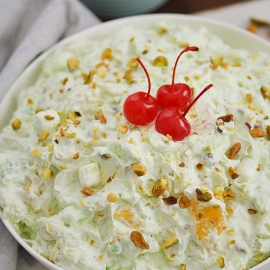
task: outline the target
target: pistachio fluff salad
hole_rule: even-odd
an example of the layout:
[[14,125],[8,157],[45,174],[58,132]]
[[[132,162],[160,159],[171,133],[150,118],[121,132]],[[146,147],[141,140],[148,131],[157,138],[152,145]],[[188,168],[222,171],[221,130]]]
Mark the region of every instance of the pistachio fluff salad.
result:
[[[18,107],[8,125],[0,135],[0,207],[3,217],[9,220],[24,240],[35,250],[53,263],[66,270],[117,269],[137,270],[156,269],[229,269],[246,270],[270,257],[270,56],[264,53],[250,53],[243,49],[234,49],[203,27],[195,31],[186,26],[163,21],[149,27],[141,28],[127,27],[101,41],[79,40],[58,48],[50,54],[34,84],[20,92],[18,99]],[[144,64],[151,78],[151,94],[154,98],[160,86],[171,83],[172,69],[179,52],[189,44],[199,47],[199,52],[187,52],[181,58],[176,69],[175,82],[188,84],[195,98],[207,84],[214,84],[190,110],[186,116],[191,125],[191,134],[181,141],[174,141],[169,134],[163,135],[155,130],[155,121],[146,126],[136,126],[127,121],[123,113],[123,104],[128,96],[139,91],[147,92],[148,84],[144,71],[134,58],[139,57]]]

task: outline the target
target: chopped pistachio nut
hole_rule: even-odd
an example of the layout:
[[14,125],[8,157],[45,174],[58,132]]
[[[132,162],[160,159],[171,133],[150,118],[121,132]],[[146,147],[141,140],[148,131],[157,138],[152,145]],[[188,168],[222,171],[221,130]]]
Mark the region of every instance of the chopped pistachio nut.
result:
[[107,121],[102,112],[97,112],[99,113],[95,114],[95,118],[96,120],[100,120],[101,125],[102,124],[105,124]]
[[252,94],[249,93],[247,94],[246,95],[248,103],[251,103],[253,99],[253,98]]
[[70,70],[74,69],[79,66],[80,62],[78,60],[74,59],[68,59],[67,64],[67,65]]
[[167,29],[166,29],[162,27],[158,29],[157,32],[160,36],[161,35],[167,32]]
[[220,119],[223,120],[223,122],[229,122],[233,120],[233,114],[227,114],[229,115],[222,116],[217,118],[218,121]]
[[203,170],[204,166],[202,163],[198,163],[196,166],[197,170],[200,170],[198,171]]
[[223,267],[224,269],[225,265],[224,258],[221,256],[219,256],[216,261],[222,269]]
[[91,70],[88,75],[87,74],[84,78],[84,84],[87,84],[88,85],[92,83],[94,75],[98,72],[95,70]]
[[236,142],[232,147],[229,154],[229,159],[235,159],[236,156],[241,149],[241,146],[240,142]]
[[157,198],[165,192],[167,184],[167,179],[165,178],[160,178],[154,185],[152,189],[152,192],[153,196]]
[[261,138],[266,136],[266,132],[265,131],[258,128],[253,128],[255,129],[252,129],[249,131],[250,135],[254,137]]
[[132,241],[135,245],[135,246],[140,247],[140,248],[148,250],[149,249],[149,245],[146,242],[144,238],[140,232],[136,231],[132,231],[130,235],[131,242]]
[[113,58],[112,54],[112,50],[109,48],[108,48],[104,50],[102,54],[101,59],[103,60],[107,59],[111,61]]
[[266,98],[270,100],[270,89],[265,86],[262,86],[261,88],[261,92],[264,98]]
[[223,196],[224,200],[229,200],[234,198],[233,192],[230,188],[228,189],[227,190],[223,192]]
[[77,152],[73,155],[73,159],[78,159],[79,157],[79,152]]
[[248,213],[251,214],[256,214],[258,212],[256,210],[252,209],[248,209]]
[[123,126],[119,126],[118,130],[123,134],[124,134],[128,131],[128,127],[125,125],[121,125]]
[[42,131],[42,133],[41,133],[38,141],[41,142],[45,140],[49,135],[50,134],[46,131]]
[[170,238],[168,238],[163,241],[163,248],[166,249],[174,245],[178,242],[178,238],[174,237]]
[[44,117],[45,119],[50,121],[54,119],[55,117],[54,116],[46,115]]
[[130,83],[129,84],[134,82],[134,80],[132,74],[132,69],[128,69],[125,74],[124,77],[124,79],[128,82],[126,83]]
[[112,203],[117,201],[118,199],[117,195],[113,194],[115,193],[110,192],[107,196],[107,200]]
[[75,113],[71,111],[69,111],[67,117],[68,119],[74,121],[76,118],[77,117]]
[[166,57],[162,56],[159,56],[155,58],[153,62],[153,65],[156,66],[162,67],[163,66],[168,66],[168,61]]
[[231,167],[230,167],[228,172],[229,172],[230,175],[233,180],[239,177],[239,174]]
[[146,166],[142,164],[135,163],[131,165],[132,168],[134,172],[137,176],[142,176],[146,174],[147,170]]
[[207,202],[211,200],[212,200],[212,196],[211,193],[207,192],[206,190],[197,188],[196,191],[197,200],[200,201]]
[[66,166],[65,165],[61,165],[60,168],[62,170],[66,169]]
[[180,199],[179,204],[180,208],[184,209],[189,207],[191,202],[190,201],[186,195],[183,195]]
[[185,264],[181,264],[180,266],[180,270],[186,270],[186,265]]
[[81,122],[81,120],[77,119],[76,118],[73,122],[74,125],[79,125]]
[[16,119],[12,121],[11,125],[14,130],[19,130],[21,127],[22,123],[20,119]]
[[92,195],[92,191],[90,189],[86,188],[80,191],[80,192],[87,196],[91,196]]
[[127,67],[131,68],[135,68],[138,67],[138,60],[137,62],[136,58],[131,58],[127,64]]
[[41,176],[45,179],[52,179],[54,175],[53,174],[52,170],[50,168],[46,167],[45,167],[42,172],[42,175]]
[[270,140],[270,125],[267,125],[266,130],[268,136],[268,140]]
[[75,133],[67,134],[68,139],[69,138],[75,138],[76,137],[76,133],[74,132]]
[[31,152],[34,156],[38,157],[42,156],[42,153],[36,149],[33,149],[35,150],[31,150],[33,151]]

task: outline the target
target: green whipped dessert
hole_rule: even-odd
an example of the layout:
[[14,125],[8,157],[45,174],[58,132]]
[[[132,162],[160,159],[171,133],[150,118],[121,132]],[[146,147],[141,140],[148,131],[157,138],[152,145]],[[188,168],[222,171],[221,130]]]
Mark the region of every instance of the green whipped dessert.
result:
[[[34,84],[20,92],[18,99],[18,107],[8,125],[0,135],[0,203],[1,215],[11,223],[19,234],[33,249],[56,265],[66,270],[117,270],[200,269],[204,270],[233,269],[239,270],[248,269],[270,257],[270,56],[264,53],[252,54],[243,49],[234,49],[203,27],[196,31],[186,26],[164,21],[146,28],[127,27],[101,41],[81,40],[62,46],[50,54]],[[123,104],[128,96],[139,91],[147,92],[148,83],[144,72],[136,60],[138,56],[144,64],[151,78],[151,95],[155,97],[159,86],[171,83],[172,69],[179,52],[188,45],[195,45],[201,50],[184,54],[176,69],[175,82],[188,84],[195,98],[205,86],[212,82],[213,86],[191,109],[186,116],[191,125],[191,134],[181,141],[174,141],[170,135],[165,136],[155,130],[155,122],[145,126],[136,126],[127,121],[123,113]]]

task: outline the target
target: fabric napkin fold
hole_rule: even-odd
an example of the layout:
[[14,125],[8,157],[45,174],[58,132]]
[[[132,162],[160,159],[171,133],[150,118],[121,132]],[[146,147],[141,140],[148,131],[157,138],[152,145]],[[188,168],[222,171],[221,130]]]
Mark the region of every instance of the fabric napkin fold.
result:
[[[0,0],[0,16],[1,20],[0,29],[0,101],[9,88],[26,66],[38,55],[61,39],[90,26],[100,23],[100,20],[89,10],[77,0],[14,0],[10,1],[4,0]],[[0,269],[7,270],[15,270],[17,263],[17,243],[7,230],[0,219]]]

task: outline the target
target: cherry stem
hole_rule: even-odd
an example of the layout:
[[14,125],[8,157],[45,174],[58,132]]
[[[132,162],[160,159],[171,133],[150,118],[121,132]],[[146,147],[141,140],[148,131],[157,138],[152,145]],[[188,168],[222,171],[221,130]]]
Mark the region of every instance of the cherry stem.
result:
[[188,107],[184,113],[182,115],[185,117],[188,112],[190,109],[197,101],[203,94],[213,86],[213,84],[210,84],[204,88],[200,93],[192,102]]
[[148,91],[146,97],[146,99],[149,97],[151,88],[151,83],[149,75],[145,67],[139,58],[136,58],[137,62],[140,64],[144,71],[147,77],[148,81]]
[[182,54],[188,51],[198,51],[199,49],[198,47],[194,46],[187,46],[178,56],[175,63],[173,70],[172,82],[171,86],[172,84],[172,88],[174,87],[174,83],[176,68],[179,60]]

